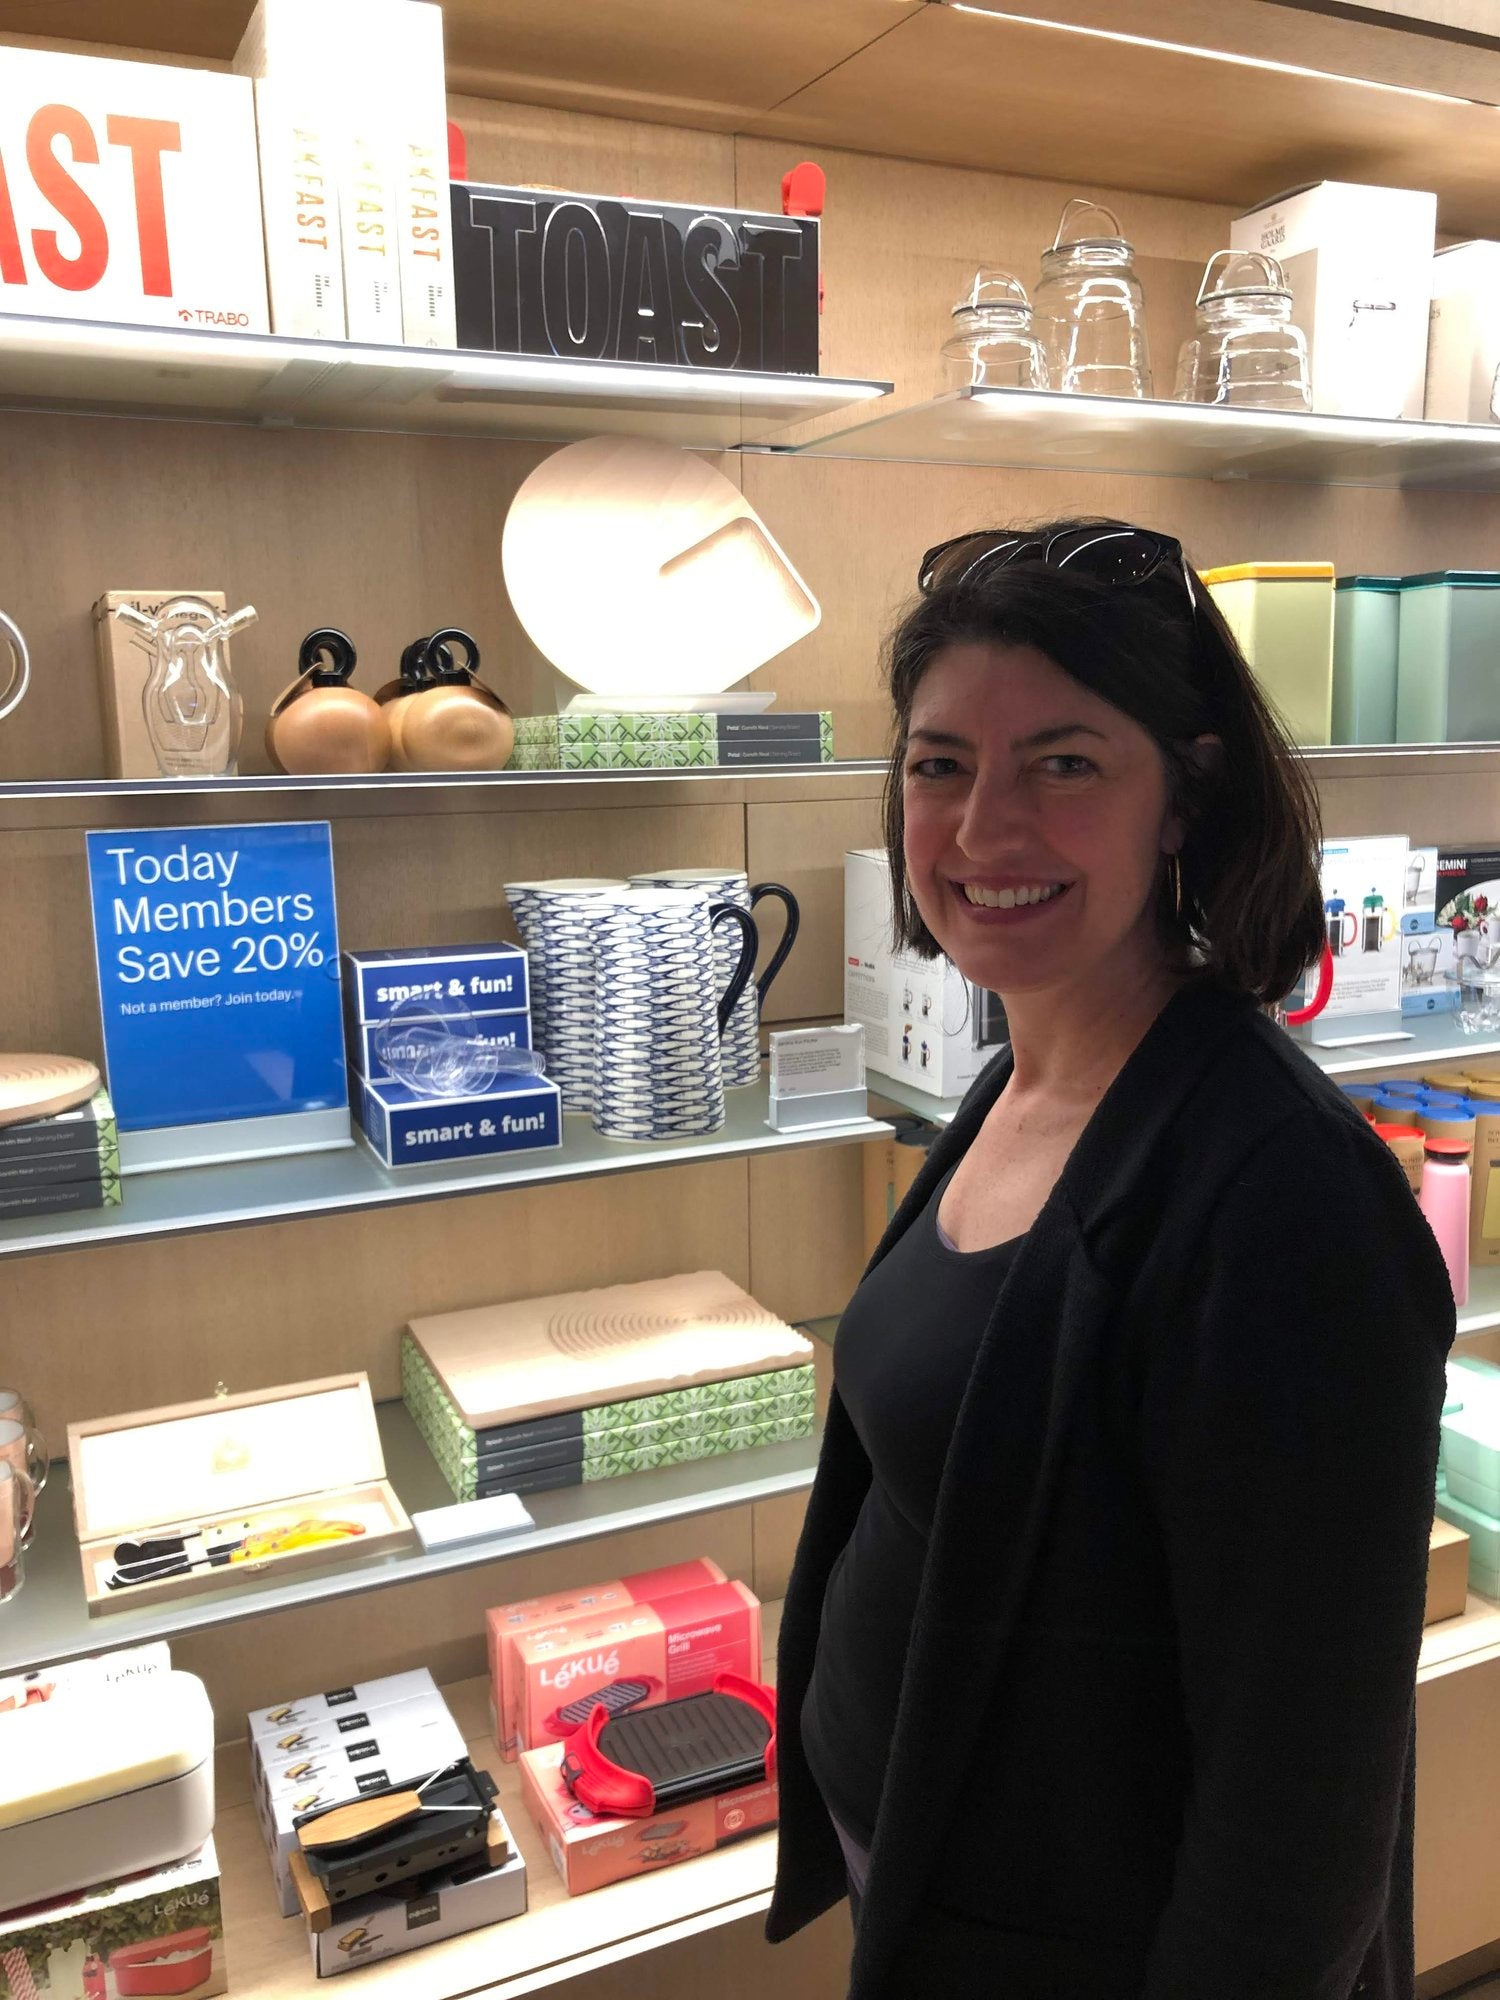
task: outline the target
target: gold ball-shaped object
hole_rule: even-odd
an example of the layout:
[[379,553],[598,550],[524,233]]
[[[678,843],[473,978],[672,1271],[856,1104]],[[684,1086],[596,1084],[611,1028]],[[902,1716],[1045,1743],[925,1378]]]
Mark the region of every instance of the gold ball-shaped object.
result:
[[391,728],[393,768],[430,771],[502,769],[509,761],[516,734],[511,716],[484,690],[470,686],[447,685],[421,690],[390,703],[385,710]]
[[274,763],[291,775],[376,773],[387,768],[392,748],[388,712],[366,694],[351,687],[310,687],[271,718],[267,728],[267,750]]

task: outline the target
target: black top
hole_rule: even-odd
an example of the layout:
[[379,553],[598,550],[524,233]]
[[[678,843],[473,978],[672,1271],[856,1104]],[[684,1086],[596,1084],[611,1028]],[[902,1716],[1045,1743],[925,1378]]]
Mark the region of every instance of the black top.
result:
[[[1110,2000],[1411,2000],[1413,1727],[1443,1375],[1456,1317],[1443,1260],[1395,1160],[1337,1088],[1251,1003],[1200,983],[1170,1001],[1106,1094],[1014,1258],[982,1337],[939,1487],[855,1938],[850,2000],[913,2000],[964,1992]],[[845,1894],[844,1859],[799,1737],[828,1581],[872,1486],[872,1463],[836,1388],[783,1619],[779,1652],[780,1863],[768,1933],[785,1938]],[[1010,1071],[1004,1055],[985,1072],[938,1143],[875,1255],[889,1256],[976,1135]]]
[[837,1389],[872,1467],[872,1482],[851,1536],[828,1581],[813,1679],[801,1714],[806,1759],[832,1812],[867,1847],[876,1821],[885,1765],[941,1477],[979,1342],[1016,1246],[1010,1242],[968,1254],[951,1246],[937,1215],[952,1172],[941,1181],[914,1225],[860,1285],[840,1322],[833,1353]]

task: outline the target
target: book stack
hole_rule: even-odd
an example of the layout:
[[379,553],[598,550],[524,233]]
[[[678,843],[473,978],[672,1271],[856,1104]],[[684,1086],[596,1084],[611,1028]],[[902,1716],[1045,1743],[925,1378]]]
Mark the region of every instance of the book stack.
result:
[[0,1127],[0,1218],[55,1213],[119,1205],[122,1197],[116,1118],[107,1092],[101,1089],[86,1103],[61,1113]]
[[560,713],[517,718],[514,749],[508,769],[528,770],[659,769],[833,762],[833,722],[831,711],[746,714],[637,711],[626,713]]
[[402,1339],[402,1376],[406,1405],[458,1500],[573,1486],[809,1436],[815,1421],[813,1346],[719,1272],[701,1273],[414,1319]]

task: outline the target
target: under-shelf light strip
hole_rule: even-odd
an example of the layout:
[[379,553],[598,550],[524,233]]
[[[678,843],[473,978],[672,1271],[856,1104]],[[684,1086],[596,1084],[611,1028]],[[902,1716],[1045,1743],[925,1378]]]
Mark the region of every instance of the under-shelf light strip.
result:
[[1335,83],[1458,108],[1500,108],[1447,94],[1275,60],[1082,23],[1063,21],[974,4],[969,0],[945,0],[952,11],[1013,24],[1040,27],[1089,38],[1323,82]]
[[90,322],[0,316],[0,346],[68,348],[103,361],[127,358],[178,368],[187,361],[249,363],[271,368],[304,362],[322,368],[362,367],[428,373],[447,382],[501,390],[551,389],[561,394],[596,391],[624,397],[668,394],[722,399],[734,395],[746,401],[785,401],[790,390],[810,401],[826,399],[839,404],[883,395],[884,384],[811,376],[758,376],[726,371],[481,354],[472,351],[305,342],[288,337],[119,326]]
[[1105,398],[1054,392],[980,388],[963,392],[975,406],[994,416],[1014,415],[1024,402],[1027,413],[1075,411],[1077,422],[1098,421],[1102,409],[1146,425],[1178,423],[1220,433],[1236,429],[1266,443],[1278,433],[1291,433],[1304,442],[1378,444],[1398,449],[1417,439],[1428,445],[1439,441],[1469,444],[1482,437],[1492,448],[1500,435],[1493,427],[1396,418],[1363,418],[1332,414],[1257,410],[1152,399]]

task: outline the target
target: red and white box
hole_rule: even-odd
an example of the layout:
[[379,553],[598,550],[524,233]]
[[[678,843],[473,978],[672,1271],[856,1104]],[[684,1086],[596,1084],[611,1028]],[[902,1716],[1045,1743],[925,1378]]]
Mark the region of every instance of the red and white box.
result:
[[554,1744],[528,1751],[520,1758],[523,1793],[528,1811],[546,1843],[552,1862],[571,1895],[578,1895],[706,1853],[774,1826],[778,1817],[779,1791],[776,1782],[763,1780],[708,1798],[666,1809],[649,1819],[596,1816],[574,1799],[559,1773],[565,1747]]
[[758,1683],[761,1678],[761,1608],[758,1600],[745,1584],[727,1581],[620,1609],[601,1618],[546,1627],[512,1638],[519,1694],[517,1738],[522,1751],[563,1740],[582,1724],[591,1706],[600,1700],[616,1714],[710,1690],[719,1674],[733,1673]]
[[495,1737],[507,1761],[514,1761],[520,1750],[518,1683],[511,1641],[515,1636],[575,1619],[596,1619],[619,1608],[726,1581],[725,1572],[711,1559],[701,1558],[611,1579],[576,1590],[514,1602],[488,1610],[486,1618],[492,1716]]
[[253,97],[246,79],[219,73],[5,46],[0,49],[0,312],[108,322],[266,332],[268,314]]

